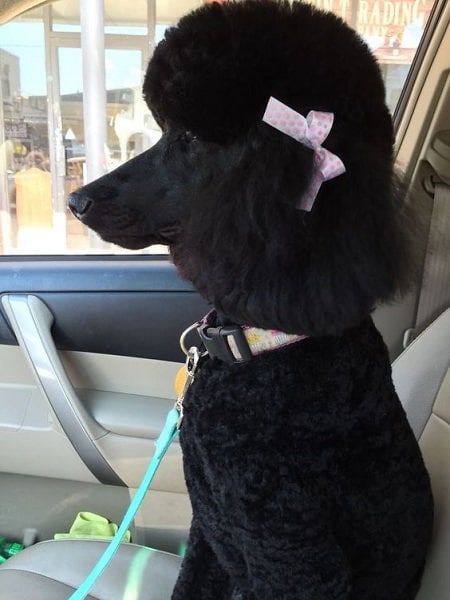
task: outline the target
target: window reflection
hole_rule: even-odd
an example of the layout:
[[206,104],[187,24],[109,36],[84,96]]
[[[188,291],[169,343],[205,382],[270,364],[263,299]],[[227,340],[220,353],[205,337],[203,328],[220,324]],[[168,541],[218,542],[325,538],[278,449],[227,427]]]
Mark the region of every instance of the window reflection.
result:
[[[66,196],[86,181],[86,150],[83,111],[84,98],[80,30],[79,0],[60,0],[42,8],[33,9],[0,29],[0,254],[47,253],[124,252],[113,246],[97,246],[91,234],[66,210]],[[107,140],[105,150],[105,166],[109,171],[155,144],[162,134],[141,96],[142,75],[151,48],[182,15],[208,0],[133,0],[133,11],[125,0],[105,0],[105,53]],[[393,113],[434,4],[433,0],[307,0],[318,8],[332,11],[344,19],[362,35],[377,57],[386,86],[386,101]],[[154,30],[149,30],[150,15],[155,15]],[[47,33],[44,27],[44,10],[49,17]]]
[[49,151],[44,34],[43,21],[27,22],[19,20],[3,26],[1,30],[0,63],[3,123],[2,134],[0,138],[1,232],[0,246],[3,254],[19,247],[28,248],[33,245],[49,247],[49,235],[52,231],[53,221],[52,194]]

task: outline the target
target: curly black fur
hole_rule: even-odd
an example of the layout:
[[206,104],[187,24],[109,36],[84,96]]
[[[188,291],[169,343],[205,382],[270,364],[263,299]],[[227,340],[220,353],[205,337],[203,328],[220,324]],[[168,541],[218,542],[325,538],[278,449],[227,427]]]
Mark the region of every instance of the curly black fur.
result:
[[370,319],[341,335],[309,339],[278,351],[263,354],[244,364],[226,365],[214,359],[205,364],[185,401],[185,419],[181,431],[185,473],[194,512],[188,550],[171,600],[413,600],[419,588],[426,550],[430,539],[433,511],[429,479],[417,444],[392,384],[388,355],[381,337]]
[[[258,357],[248,363],[230,366],[212,360],[206,363],[186,399],[185,418],[181,433],[186,477],[194,512],[187,554],[172,599],[179,600],[412,600],[418,589],[431,530],[433,510],[429,479],[417,444],[392,385],[387,350],[368,316],[376,303],[391,299],[406,290],[412,279],[411,214],[393,170],[393,131],[378,65],[362,40],[338,18],[301,3],[269,0],[248,0],[207,5],[183,18],[156,49],[145,78],[144,95],[165,134],[155,147],[80,191],[91,203],[72,201],[72,208],[90,205],[80,218],[107,239],[133,249],[157,242],[169,242],[175,265],[225,317],[239,323],[310,335],[310,339]],[[347,173],[323,184],[310,214],[296,208],[311,178],[313,152],[260,120],[271,95],[305,115],[310,110],[334,112],[335,122],[324,146],[342,158]]]
[[[355,33],[333,14],[320,12],[302,3],[249,1],[242,3],[213,4],[184,17],[157,48],[149,66],[144,85],[145,98],[163,128],[189,130],[203,142],[213,142],[229,148],[232,155],[226,172],[211,175],[210,185],[204,185],[192,199],[189,219],[183,223],[183,234],[173,248],[174,259],[180,270],[210,302],[236,322],[314,335],[338,332],[360,321],[378,301],[389,300],[406,289],[411,280],[408,243],[408,211],[393,173],[393,125],[384,101],[384,89],[379,69],[370,51]],[[336,122],[324,145],[343,159],[348,173],[323,185],[310,215],[295,207],[306,187],[311,173],[312,151],[260,121],[269,97],[276,97],[304,115],[311,109],[334,112]]]

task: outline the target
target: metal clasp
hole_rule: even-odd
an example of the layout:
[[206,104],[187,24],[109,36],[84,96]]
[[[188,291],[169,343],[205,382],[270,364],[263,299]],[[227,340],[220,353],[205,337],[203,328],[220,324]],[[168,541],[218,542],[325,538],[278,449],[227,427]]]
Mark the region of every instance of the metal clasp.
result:
[[186,364],[185,366],[187,375],[185,385],[184,383],[183,389],[176,401],[175,406],[179,414],[179,418],[177,422],[177,428],[180,428],[184,416],[183,405],[184,399],[188,390],[192,384],[195,378],[195,376],[202,354],[198,348],[193,345],[187,352]]
[[[197,322],[187,328],[182,334],[180,338],[180,345],[181,349],[186,356],[189,356],[189,354],[194,347],[192,347],[188,350],[186,346],[186,337],[190,332],[198,329],[201,323]],[[208,350],[201,351],[197,348],[199,355],[200,359],[208,354]]]

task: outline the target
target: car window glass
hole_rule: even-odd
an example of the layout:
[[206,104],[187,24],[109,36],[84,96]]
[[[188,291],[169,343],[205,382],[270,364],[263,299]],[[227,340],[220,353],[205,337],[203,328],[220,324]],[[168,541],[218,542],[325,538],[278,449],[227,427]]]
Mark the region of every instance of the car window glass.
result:
[[[124,254],[124,250],[103,242],[74,218],[67,208],[67,195],[86,182],[86,154],[89,150],[83,116],[84,101],[90,92],[83,87],[79,0],[60,0],[47,6],[32,10],[0,27],[0,255],[61,254]],[[153,46],[161,40],[165,30],[176,22],[186,12],[201,5],[202,0],[133,0],[133,11],[128,0],[104,0],[106,105],[104,113],[107,129],[104,170],[109,171],[156,143],[162,133],[142,100],[141,85],[144,70]],[[386,87],[386,101],[392,113],[396,106],[434,4],[434,0],[308,0],[318,8],[332,11],[345,20],[360,33],[377,57]],[[139,253],[165,253],[167,248],[160,246]]]

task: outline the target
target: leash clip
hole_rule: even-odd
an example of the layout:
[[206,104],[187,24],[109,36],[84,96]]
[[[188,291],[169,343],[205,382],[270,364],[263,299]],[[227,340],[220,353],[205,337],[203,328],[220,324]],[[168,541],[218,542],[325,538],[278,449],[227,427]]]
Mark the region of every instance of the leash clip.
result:
[[[185,329],[181,335],[180,340],[180,347],[184,354],[188,357],[190,353],[194,347],[187,349],[186,342],[186,338],[191,331],[198,330],[201,324],[200,322],[196,322]],[[199,359],[205,357],[208,353],[207,349],[200,351],[197,347],[196,349],[199,353]]]
[[186,365],[185,363],[186,375],[186,380],[182,390],[176,401],[175,406],[179,414],[179,417],[177,423],[177,429],[180,429],[184,414],[183,407],[183,402],[187,392],[195,379],[195,375],[199,365],[200,360],[203,355],[197,347],[193,346],[187,351]]

